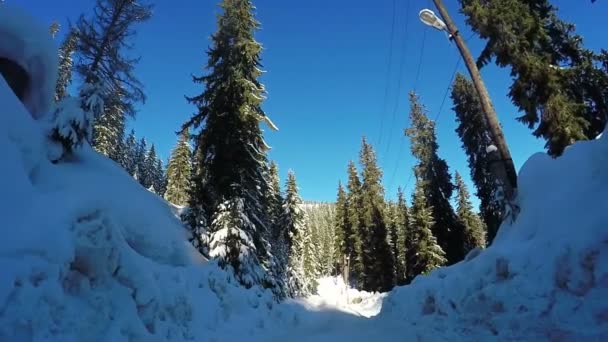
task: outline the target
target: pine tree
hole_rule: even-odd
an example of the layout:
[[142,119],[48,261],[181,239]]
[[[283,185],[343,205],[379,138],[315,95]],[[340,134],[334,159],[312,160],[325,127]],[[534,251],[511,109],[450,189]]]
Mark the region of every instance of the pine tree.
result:
[[[83,16],[79,18],[75,29],[78,35],[77,50],[79,58],[76,70],[84,82],[80,91],[81,104],[83,111],[89,113],[96,121],[94,125],[94,144],[100,152],[110,156],[111,143],[117,144],[122,133],[117,134],[122,128],[124,132],[125,115],[135,116],[135,103],[145,101],[141,84],[133,74],[134,67],[138,59],[125,57],[125,51],[130,50],[132,46],[129,41],[135,34],[133,27],[136,23],[144,22],[151,17],[151,6],[130,0],[97,0],[93,14],[90,18]],[[96,95],[95,106],[92,105],[92,94]]]
[[398,187],[397,202],[395,210],[395,220],[397,239],[397,254],[395,260],[395,264],[396,284],[400,286],[406,284],[407,280],[407,242],[410,234],[409,211],[402,189]]
[[341,182],[339,182],[337,194],[334,229],[335,232],[334,257],[336,261],[336,268],[338,272],[344,276],[347,275],[347,261],[350,257],[351,261],[354,254],[354,247],[353,234],[349,220],[348,202],[347,195]]
[[267,200],[268,216],[271,227],[271,240],[275,242],[279,241],[279,236],[284,233],[284,228],[280,221],[281,219],[283,199],[281,192],[281,187],[277,162],[272,161],[269,168],[270,172],[269,190],[267,193]]
[[147,152],[144,159],[142,166],[139,170],[139,180],[143,187],[148,188],[154,185],[155,172],[157,156],[156,149],[153,143],[150,148]]
[[363,289],[370,291],[386,292],[392,288],[394,270],[392,257],[390,248],[387,242],[387,231],[384,213],[386,205],[384,201],[384,190],[381,183],[382,172],[377,165],[375,153],[370,145],[363,137],[360,155],[360,163],[362,167],[362,176],[361,191],[362,205],[361,218],[362,250],[364,263],[363,284]]
[[237,199],[225,201],[219,205],[213,217],[211,225],[210,250],[209,255],[213,258],[218,260],[220,266],[232,269],[239,282],[248,288],[257,285],[262,285],[269,284],[272,280],[268,278],[268,274],[262,268],[256,252],[256,247],[249,232],[254,230],[254,223],[250,221],[245,211],[243,199],[237,198]]
[[450,203],[454,187],[446,161],[439,158],[434,123],[426,116],[424,107],[419,102],[418,96],[412,92],[410,96],[411,109],[410,114],[411,128],[406,129],[406,134],[411,140],[411,152],[419,161],[414,170],[429,206],[432,208],[432,216],[434,220],[432,231],[439,244],[446,253],[448,264],[454,264],[464,258],[464,228],[458,219]]
[[68,33],[61,45],[59,49],[59,58],[58,75],[55,92],[55,101],[57,102],[64,98],[68,95],[67,90],[68,86],[72,83],[73,57],[78,41],[78,35],[76,30],[73,27]]
[[490,170],[489,163],[491,159],[486,149],[492,142],[483,114],[479,98],[473,84],[460,73],[456,76],[451,95],[454,103],[454,109],[458,125],[456,131],[462,142],[462,147],[467,155],[471,178],[477,189],[476,195],[480,200],[480,213],[487,228],[487,239],[490,244],[494,238],[502,220],[502,212],[499,204],[495,200],[496,181]]
[[166,173],[161,159],[157,157],[154,169],[154,178],[153,187],[157,190],[157,194],[163,197],[166,191],[167,184]]
[[93,134],[93,146],[95,150],[119,163],[122,156],[121,145],[124,137],[125,125],[125,117],[122,104],[120,101],[121,94],[116,93],[114,98],[105,101],[104,110],[94,123]]
[[365,266],[369,264],[366,258],[367,254],[363,253],[364,245],[362,217],[361,213],[363,209],[363,205],[361,191],[361,182],[354,162],[350,161],[348,165],[348,177],[347,188],[348,192],[347,201],[347,220],[351,233],[351,239],[354,246],[352,256],[347,256],[351,267],[349,271],[355,278],[357,286],[362,288],[364,285]]
[[278,255],[288,255],[287,268],[287,282],[291,295],[296,296],[304,295],[310,292],[305,272],[305,266],[310,267],[306,262],[310,263],[309,249],[311,244],[310,237],[310,233],[305,225],[306,221],[305,215],[302,209],[302,201],[299,195],[295,175],[290,169],[286,182],[285,197],[283,205],[283,213],[281,217],[281,226],[284,227],[284,234],[278,237],[278,245],[287,249],[288,253],[282,252]]
[[[203,94],[188,98],[189,102],[197,106],[198,111],[183,127],[203,128],[195,136],[195,155],[199,156],[193,181],[196,192],[191,194],[189,207],[203,209],[198,211],[213,216],[219,203],[226,199],[242,198],[244,213],[252,224],[244,227],[253,240],[258,254],[258,260],[272,273],[269,264],[273,263],[266,237],[270,228],[267,216],[265,191],[269,189],[268,181],[267,148],[260,125],[263,120],[274,128],[261,107],[264,97],[265,89],[258,79],[262,72],[259,68],[260,62],[261,45],[254,39],[254,33],[259,27],[259,23],[254,19],[252,2],[248,0],[222,0],[221,5],[223,12],[218,18],[218,31],[212,35],[213,45],[208,51],[207,75],[193,78],[195,84],[204,84]],[[194,221],[205,221],[201,216]],[[275,287],[275,294],[280,296]]]
[[387,227],[388,235],[388,241],[392,258],[393,268],[393,278],[396,283],[397,279],[398,267],[399,247],[398,240],[397,207],[395,203],[389,202],[386,207],[385,211],[385,215]]
[[52,38],[54,39],[59,31],[61,26],[57,21],[53,21],[50,26],[49,28],[49,32]]
[[478,247],[485,247],[486,243],[485,232],[485,228],[480,218],[473,210],[468,190],[462,178],[458,172],[456,172],[455,179],[456,179],[457,195],[457,213],[459,219],[465,227],[465,240],[464,253],[466,254],[471,250]]
[[582,47],[582,37],[576,34],[574,25],[559,19],[556,8],[547,0],[526,1],[522,0],[505,1],[501,0],[461,0],[462,11],[467,17],[467,23],[487,42],[477,62],[478,66],[484,66],[494,59],[499,67],[510,67],[513,80],[509,94],[513,102],[525,114],[517,119],[534,130],[533,135],[545,138],[549,154],[559,156],[567,146],[578,140],[593,139],[604,129],[608,116],[608,67],[604,62],[608,60],[608,53],[604,52],[597,54]]
[[143,180],[144,182],[146,171],[145,172],[146,164],[146,158],[148,151],[146,138],[141,138],[137,146],[135,154],[135,163],[134,161],[135,169],[133,175],[133,177],[137,179],[140,184],[144,185]]
[[137,157],[136,156],[138,147],[134,129],[132,129],[129,134],[125,140],[124,145],[124,160],[125,162],[123,166],[127,172],[129,174],[133,176],[135,172],[136,166],[136,161]]
[[417,275],[424,274],[446,263],[445,253],[439,245],[431,230],[434,224],[433,219],[432,208],[428,206],[424,193],[426,189],[423,181],[418,180],[416,184],[416,189],[413,195],[410,226],[410,235],[407,240],[407,282],[411,282]]
[[170,202],[184,207],[188,202],[189,196],[190,181],[192,172],[192,163],[191,151],[189,143],[189,130],[185,130],[180,134],[178,142],[172,152],[167,168],[167,179],[168,181],[167,190],[165,194],[165,199]]

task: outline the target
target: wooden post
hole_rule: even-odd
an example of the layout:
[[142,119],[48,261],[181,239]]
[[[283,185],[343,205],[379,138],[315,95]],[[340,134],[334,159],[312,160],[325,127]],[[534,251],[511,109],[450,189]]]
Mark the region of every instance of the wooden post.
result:
[[494,108],[489,95],[476,64],[465,42],[451,18],[441,0],[433,0],[442,18],[446,25],[451,38],[456,44],[463,58],[471,77],[473,83],[479,95],[480,101],[493,142],[496,147],[496,151],[489,154],[495,158],[490,166],[494,175],[502,184],[506,201],[510,208],[514,219],[518,210],[516,206],[513,202],[517,194],[517,175],[512,158]]

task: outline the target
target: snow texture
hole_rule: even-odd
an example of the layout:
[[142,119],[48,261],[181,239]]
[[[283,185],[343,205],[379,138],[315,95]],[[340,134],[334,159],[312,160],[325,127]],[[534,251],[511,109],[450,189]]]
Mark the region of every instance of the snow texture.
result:
[[0,8],[0,56],[17,63],[27,72],[30,78],[30,86],[25,95],[25,106],[33,117],[38,118],[47,113],[52,102],[57,77],[58,55],[57,48],[47,28],[36,22],[26,13],[9,5],[3,4]]
[[[608,341],[608,137],[574,144],[557,160],[540,153],[531,157],[520,172],[519,203],[522,209],[515,223],[502,226],[491,248],[469,252],[466,261],[417,277],[411,285],[397,288],[388,294],[370,294],[346,289],[339,279],[321,278],[317,296],[274,304],[271,292],[254,287],[246,291],[230,274],[221,270],[214,261],[206,261],[187,243],[187,234],[175,215],[179,211],[142,187],[111,160],[94,152],[86,142],[69,159],[51,163],[46,121],[28,114],[48,107],[44,101],[22,104],[0,76],[0,148],[3,158],[0,204],[0,341],[393,341],[545,341]],[[23,16],[10,17],[1,6],[0,33],[14,40],[0,40],[1,51],[9,51],[12,41],[38,43]],[[40,89],[32,89],[38,99],[51,98],[52,91],[41,77]],[[21,50],[37,55],[39,50],[18,44],[14,46],[27,62],[31,56]],[[49,74],[48,70],[32,68],[40,75]],[[41,67],[54,64],[39,59]],[[30,40],[20,40],[20,33]]]

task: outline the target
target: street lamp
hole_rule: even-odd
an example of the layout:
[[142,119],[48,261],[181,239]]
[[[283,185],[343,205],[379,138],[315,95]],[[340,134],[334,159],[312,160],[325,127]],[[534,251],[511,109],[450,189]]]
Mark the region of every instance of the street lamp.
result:
[[441,31],[447,31],[447,27],[446,25],[432,10],[428,9],[424,9],[420,11],[419,16],[420,20],[425,24],[429,26],[433,27]]

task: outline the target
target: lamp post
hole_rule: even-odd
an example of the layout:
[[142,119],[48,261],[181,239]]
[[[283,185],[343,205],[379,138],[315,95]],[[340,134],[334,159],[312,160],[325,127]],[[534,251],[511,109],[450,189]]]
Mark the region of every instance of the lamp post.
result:
[[511,213],[513,220],[517,216],[518,208],[514,202],[517,192],[517,176],[511,155],[506,142],[494,108],[478,68],[463,38],[459,35],[459,31],[451,19],[441,0],[433,0],[441,16],[441,19],[432,11],[428,9],[423,9],[419,14],[420,19],[423,23],[439,30],[447,32],[450,36],[450,40],[454,40],[463,58],[471,77],[472,81],[479,96],[481,104],[495,148],[489,148],[488,152],[493,159],[490,166],[493,174],[503,187],[504,197],[508,206],[509,211],[505,210],[505,214]]

